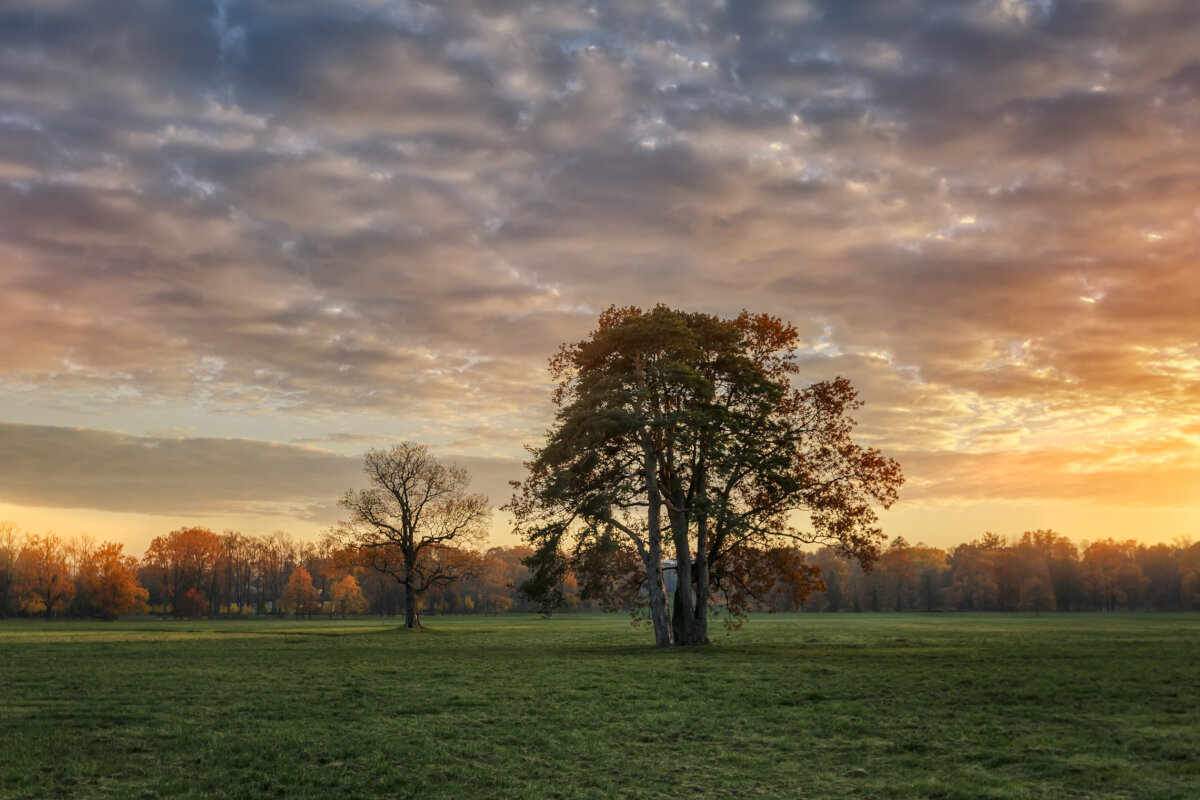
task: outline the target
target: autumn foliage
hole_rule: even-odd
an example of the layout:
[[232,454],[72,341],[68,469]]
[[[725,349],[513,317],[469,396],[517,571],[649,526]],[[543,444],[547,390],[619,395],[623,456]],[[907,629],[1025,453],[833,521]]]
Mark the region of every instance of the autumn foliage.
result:
[[[815,584],[815,573],[803,565],[799,545],[826,545],[870,568],[885,540],[875,509],[891,506],[903,481],[898,462],[855,440],[853,414],[862,404],[850,382],[842,377],[795,387],[797,330],[778,318],[744,311],[732,319],[656,306],[652,309],[613,306],[601,314],[597,327],[586,340],[564,344],[550,362],[556,415],[544,443],[531,449],[526,479],[517,485],[509,505],[519,534],[537,551],[527,563],[535,574],[523,591],[549,611],[562,601],[557,586],[571,570],[584,576],[586,593],[615,591],[627,579],[630,552],[640,560],[639,602],[643,598],[658,647],[708,644],[707,622],[714,611],[738,620],[752,597],[762,597],[785,585],[799,600]],[[668,592],[668,561],[675,588]],[[617,559],[606,567],[597,558]]]
[[297,567],[291,574],[282,594],[282,601],[284,608],[297,616],[309,615],[320,609],[320,594],[313,585],[311,574],[303,567]]
[[31,536],[17,559],[17,592],[22,610],[32,613],[43,612],[49,620],[55,613],[66,609],[76,593],[76,587],[71,578],[65,550],[60,539],[52,533],[41,536]]
[[[990,534],[944,549],[894,539],[867,572],[832,547],[805,552],[793,547],[731,549],[728,570],[714,572],[721,607],[734,627],[749,613],[761,611],[868,612],[956,610],[1047,612],[1200,609],[1200,545],[1186,541],[1148,545],[1129,540],[1101,539],[1078,545],[1054,531],[1036,530],[1011,538]],[[187,587],[177,596],[170,576],[163,592],[162,549],[175,533],[158,538],[139,562],[118,544],[52,534],[28,535],[13,523],[0,523],[0,597],[5,615],[115,618],[148,612],[167,615],[182,619],[252,614],[403,615],[406,603],[398,582],[360,562],[360,553],[297,540],[279,532],[258,538],[230,531],[215,535],[218,547],[202,580],[179,578]],[[421,597],[422,614],[489,614],[538,611],[538,606],[521,595],[519,588],[537,577],[527,564],[536,553],[527,546],[513,546],[458,556],[472,561],[472,578],[434,586]],[[552,554],[565,566],[555,586],[561,610],[643,612],[645,602],[639,556],[614,539],[609,550],[591,550],[572,564],[568,553]],[[183,550],[209,537],[195,534],[173,537]],[[675,573],[668,561],[666,576]]]
[[128,614],[145,612],[148,608],[147,604],[149,593],[137,581],[137,558],[124,555],[122,544],[106,543],[95,551],[90,561],[84,581],[87,593],[92,603],[104,619],[114,619]]
[[176,530],[152,540],[144,559],[151,575],[160,586],[160,604],[162,616],[166,617],[168,603],[173,604],[175,617],[195,617],[203,615],[206,609],[212,614],[213,607],[208,598],[212,593],[222,552],[221,541],[215,533],[204,527],[191,527]]
[[348,574],[332,584],[330,592],[333,613],[338,614],[344,618],[349,614],[361,614],[368,611],[368,603],[354,575]]

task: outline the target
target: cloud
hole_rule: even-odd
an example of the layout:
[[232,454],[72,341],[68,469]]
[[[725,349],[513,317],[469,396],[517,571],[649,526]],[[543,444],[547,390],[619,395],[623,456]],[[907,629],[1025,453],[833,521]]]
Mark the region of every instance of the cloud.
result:
[[[361,457],[349,457],[316,448],[243,439],[223,439],[199,437],[139,436],[100,430],[0,423],[0,450],[6,454],[0,466],[0,503],[25,506],[76,508],[167,515],[199,515],[262,514],[332,522],[337,516],[336,501],[348,489],[365,486]],[[446,460],[465,466],[473,476],[473,490],[486,492],[498,506],[508,499],[507,481],[522,477],[518,460],[446,456]]]
[[359,480],[359,461],[317,449],[235,439],[139,437],[114,432],[73,428],[0,424],[0,442],[6,457],[0,466],[3,503],[160,514],[254,512],[304,515],[309,507],[335,499]]
[[[265,418],[290,441],[390,430],[478,456],[516,459],[550,419],[544,360],[561,342],[581,339],[608,304],[669,304],[721,313],[765,310],[797,323],[810,347],[801,354],[806,377],[853,376],[865,399],[862,435],[911,456],[924,470],[991,469],[1004,452],[1103,445],[1118,425],[1121,445],[1182,432],[1200,412],[1200,283],[1192,266],[1200,227],[1195,4],[1016,0],[906,4],[823,2],[776,4],[371,2],[194,3],[7,3],[0,24],[0,337],[22,345],[0,351],[0,413],[52,422],[129,418],[167,407],[211,437],[142,445],[114,434],[72,433],[87,445],[146,465],[150,454],[204,464],[198,498],[304,505],[339,459],[300,447],[233,444],[214,435]],[[297,490],[269,489],[260,478],[220,483],[220,453],[247,446],[277,472],[294,459]],[[180,508],[190,490],[182,477],[137,503]],[[97,474],[89,503],[135,503],[134,492],[104,492]],[[70,444],[63,432],[41,434],[48,455]],[[1114,491],[1081,479],[1061,492]],[[9,490],[40,497],[33,478]],[[965,491],[945,474],[940,488]]]

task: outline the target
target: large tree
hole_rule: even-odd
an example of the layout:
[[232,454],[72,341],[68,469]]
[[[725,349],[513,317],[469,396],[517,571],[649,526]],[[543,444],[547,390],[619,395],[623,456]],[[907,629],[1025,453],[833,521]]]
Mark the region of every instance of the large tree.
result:
[[[851,412],[861,405],[849,382],[840,378],[794,389],[796,330],[775,317],[744,312],[733,319],[660,307],[649,310],[613,307],[601,315],[598,328],[585,341],[565,344],[551,361],[557,417],[544,445],[533,449],[528,475],[510,502],[519,530],[536,550],[528,563],[534,574],[525,587],[526,594],[550,607],[559,599],[555,584],[570,570],[583,577],[585,594],[601,594],[615,583],[629,584],[604,555],[632,548],[643,575],[638,583],[653,624],[657,646],[706,643],[710,596],[723,599],[729,611],[740,614],[746,597],[765,592],[800,598],[815,579],[812,571],[789,549],[803,543],[824,543],[869,565],[878,555],[883,536],[872,505],[890,506],[902,481],[898,463],[854,442]],[[663,575],[663,562],[673,554],[677,589],[670,610]],[[795,511],[807,511],[807,525],[793,525]],[[774,580],[765,580],[762,569],[775,569]]]
[[338,503],[350,516],[330,532],[331,545],[353,548],[363,564],[394,577],[405,590],[405,627],[419,627],[418,604],[421,594],[433,586],[466,578],[473,562],[471,551],[485,541],[491,512],[487,497],[468,491],[470,475],[463,467],[440,464],[426,445],[405,442],[384,450],[372,449],[365,455],[364,468],[370,488],[348,491]]

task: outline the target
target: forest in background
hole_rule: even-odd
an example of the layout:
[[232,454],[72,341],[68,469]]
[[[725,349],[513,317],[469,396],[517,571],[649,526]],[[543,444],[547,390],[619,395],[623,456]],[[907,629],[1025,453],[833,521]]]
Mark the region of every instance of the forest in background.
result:
[[[404,611],[404,589],[390,576],[362,565],[352,551],[324,542],[302,542],[281,531],[257,538],[232,531],[217,533],[202,527],[184,528],[156,538],[140,559],[125,553],[122,545],[82,536],[30,535],[10,523],[0,523],[0,607],[3,615],[112,619],[133,614],[153,614],[180,619],[260,615],[401,615]],[[785,587],[760,592],[750,600],[750,609],[818,612],[963,611],[1043,611],[1192,610],[1200,608],[1200,543],[1147,544],[1106,539],[1077,544],[1051,530],[1036,530],[1009,539],[992,533],[945,550],[895,539],[869,571],[827,547],[803,556],[821,571],[801,605]],[[470,560],[469,578],[429,589],[419,603],[423,614],[489,614],[538,610],[518,589],[530,574],[522,562],[534,552],[523,545],[456,555]],[[568,574],[561,587],[565,611],[599,611],[603,604],[583,596],[575,576]]]

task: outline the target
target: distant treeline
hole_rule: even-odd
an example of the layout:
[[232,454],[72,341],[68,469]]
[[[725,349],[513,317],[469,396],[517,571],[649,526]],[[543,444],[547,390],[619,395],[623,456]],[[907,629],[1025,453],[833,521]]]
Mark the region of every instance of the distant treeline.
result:
[[[404,593],[394,578],[364,566],[355,553],[323,543],[301,542],[282,532],[255,538],[231,530],[219,534],[202,527],[180,529],[155,539],[140,560],[124,553],[122,545],[79,536],[27,535],[11,523],[0,523],[0,610],[2,614],[113,618],[136,613],[182,618],[264,615],[399,615],[404,613]],[[820,571],[820,582],[797,610],[784,593],[763,595],[752,607],[819,612],[967,610],[971,611],[1188,610],[1200,608],[1200,545],[1184,541],[1153,545],[1107,539],[1079,545],[1052,531],[1038,529],[1011,540],[994,534],[944,550],[895,539],[869,571],[826,548],[806,556]],[[529,547],[495,547],[474,556],[469,579],[430,589],[420,600],[425,614],[474,614],[538,610],[517,591],[530,572],[520,563],[533,552]],[[599,606],[583,599],[574,576],[568,576],[561,588],[566,610],[598,610]]]
[[[97,541],[87,536],[27,535],[11,522],[0,524],[0,612],[3,616],[26,615],[114,618],[134,614],[152,614],[176,618],[301,614],[306,616],[369,614],[388,616],[404,614],[404,592],[393,577],[362,565],[353,551],[337,549],[326,543],[302,542],[281,531],[260,538],[229,531],[219,534],[202,527],[183,528],[154,539],[140,560],[124,553],[122,544]],[[474,557],[469,580],[431,589],[422,596],[421,609],[426,613],[497,613],[511,611],[536,612],[536,606],[520,598],[515,588],[529,575],[520,562],[533,551],[525,547],[494,547]],[[591,610],[591,604],[580,603],[572,580],[567,581],[571,607]]]
[[1102,539],[1079,546],[1051,530],[1035,530],[1010,539],[992,533],[946,550],[907,543],[898,537],[869,572],[825,549],[809,556],[810,562],[820,567],[825,589],[812,592],[802,608],[808,611],[855,611],[966,610],[970,611],[1187,610],[1200,608],[1200,545],[1181,540],[1171,544],[1144,545],[1133,540]]

